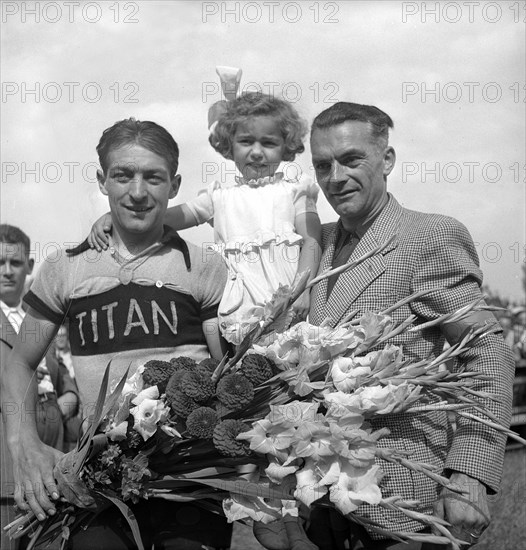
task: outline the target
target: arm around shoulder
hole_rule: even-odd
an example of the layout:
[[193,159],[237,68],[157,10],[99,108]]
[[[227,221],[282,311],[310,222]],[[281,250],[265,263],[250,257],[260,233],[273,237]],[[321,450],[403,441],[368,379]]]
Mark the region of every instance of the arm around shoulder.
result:
[[[309,281],[316,276],[320,261],[322,252],[321,243],[321,225],[317,212],[305,212],[297,215],[295,220],[296,232],[303,237],[303,241],[298,264],[296,279],[306,270],[309,270]],[[310,302],[310,293],[307,289],[298,299],[293,306],[297,316],[300,318],[306,318],[309,310]]]
[[196,226],[200,223],[190,208],[187,204],[180,204],[167,209],[164,218],[164,223],[177,231],[187,229]]

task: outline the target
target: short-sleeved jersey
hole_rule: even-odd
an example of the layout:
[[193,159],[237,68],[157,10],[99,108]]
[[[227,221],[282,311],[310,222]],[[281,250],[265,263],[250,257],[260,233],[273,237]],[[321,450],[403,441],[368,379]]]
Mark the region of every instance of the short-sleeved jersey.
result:
[[200,359],[209,356],[202,323],[217,316],[217,310],[226,281],[226,268],[220,256],[208,249],[185,243],[174,231],[167,231],[161,241],[136,256],[123,258],[112,248],[100,253],[90,250],[71,256],[62,251],[59,255],[47,259],[41,267],[29,292],[23,300],[46,318],[59,325],[67,318],[74,367],[83,402],[89,407],[95,402],[106,365],[111,361],[111,381],[116,382],[130,366],[130,375],[140,365],[151,359],[169,359],[174,356],[185,355]]

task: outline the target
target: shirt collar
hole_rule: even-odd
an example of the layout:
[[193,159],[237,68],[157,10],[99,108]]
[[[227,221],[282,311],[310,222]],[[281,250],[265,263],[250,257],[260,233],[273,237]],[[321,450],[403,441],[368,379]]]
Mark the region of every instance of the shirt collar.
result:
[[283,177],[283,172],[277,172],[272,176],[268,176],[261,178],[248,180],[240,176],[236,176],[235,179],[237,185],[247,185],[250,187],[259,187],[275,183],[282,181]]
[[22,315],[22,316],[26,314],[25,313],[22,307],[22,302],[20,302],[17,306],[13,307],[11,307],[6,304],[1,299],[0,302],[0,306],[2,310],[6,316],[10,313],[12,312],[16,312]]
[[[355,229],[350,233],[361,239],[376,220],[385,208],[391,199],[390,195],[388,195],[388,198],[385,203],[382,207],[376,214],[373,218],[366,221],[368,222],[358,224]],[[337,227],[338,235],[349,233],[343,226],[341,218],[339,218],[337,223]]]
[[170,227],[165,225],[163,228],[163,235],[160,241],[161,243],[171,247],[178,250],[182,252],[187,270],[187,271],[191,271],[191,266],[189,250],[188,246],[185,240],[181,238],[179,234],[174,229]]
[[[168,226],[164,225],[163,228],[163,234],[159,242],[160,244],[168,246],[181,251],[183,255],[187,271],[191,270],[190,256],[188,246],[186,242],[179,235],[175,230]],[[87,239],[75,247],[70,249],[66,249],[67,256],[75,256],[87,251],[91,248],[90,247]],[[150,250],[150,246],[147,250]]]

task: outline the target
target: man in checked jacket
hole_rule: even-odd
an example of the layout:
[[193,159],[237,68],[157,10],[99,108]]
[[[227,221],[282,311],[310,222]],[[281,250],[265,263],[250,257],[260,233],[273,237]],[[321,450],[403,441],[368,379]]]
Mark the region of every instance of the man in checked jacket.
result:
[[[380,311],[420,290],[437,289],[393,312],[393,319],[396,324],[414,314],[418,325],[454,311],[480,297],[482,277],[474,244],[466,228],[456,220],[442,215],[421,213],[403,208],[387,190],[386,181],[395,164],[395,152],[388,142],[388,131],[394,124],[388,115],[375,107],[348,103],[337,103],[316,117],[311,130],[311,151],[318,182],[328,201],[339,216],[339,221],[324,227],[324,249],[319,272],[356,259],[396,235],[388,247],[354,269],[319,283],[312,291],[310,322],[318,326],[327,318],[333,327],[352,311]],[[437,465],[464,493],[460,494],[442,489],[429,478],[393,464],[382,462],[381,466],[386,475],[381,483],[384,497],[399,495],[405,499],[421,501],[424,512],[434,512],[450,522],[453,534],[471,545],[476,544],[490,519],[486,496],[498,492],[502,469],[506,436],[479,423],[461,418],[453,432],[444,411],[423,415],[392,415],[375,423],[374,428],[389,427],[391,434],[380,441],[380,445],[409,451],[411,460]],[[492,333],[485,336],[463,353],[456,366],[490,375],[490,380],[476,387],[494,395],[499,401],[485,400],[484,404],[506,427],[510,423],[514,364],[513,358],[500,333]],[[345,548],[343,540],[350,537],[352,549],[420,550],[436,547],[415,542],[409,545],[386,539],[357,527],[321,508],[313,511],[309,536],[322,550]],[[440,355],[446,341],[453,345],[471,328],[495,322],[490,312],[476,312],[463,321],[399,335],[390,343],[402,347],[406,357],[416,360]],[[422,524],[381,508],[364,505],[357,511],[391,530],[416,532],[423,529]],[[321,525],[332,520],[332,533],[323,532]]]

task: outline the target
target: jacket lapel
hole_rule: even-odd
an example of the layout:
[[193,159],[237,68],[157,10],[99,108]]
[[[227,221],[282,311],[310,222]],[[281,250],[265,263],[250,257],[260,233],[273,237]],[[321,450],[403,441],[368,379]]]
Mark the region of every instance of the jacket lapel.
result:
[[0,308],[0,339],[11,348],[14,346],[17,336],[15,329],[13,327],[2,310]]
[[[318,321],[329,318],[333,327],[351,310],[358,297],[385,271],[385,255],[398,246],[396,238],[389,246],[380,253],[374,255],[353,269],[347,271],[340,275],[327,301],[327,292],[327,279],[323,280],[317,285],[312,297]],[[361,239],[350,257],[347,263],[353,262],[372,250],[386,242],[397,233],[397,228],[402,212],[402,208],[393,197],[389,194],[389,202]],[[336,236],[336,227],[334,226],[327,240],[326,248],[322,257],[320,268],[320,273],[331,268],[334,251]]]

